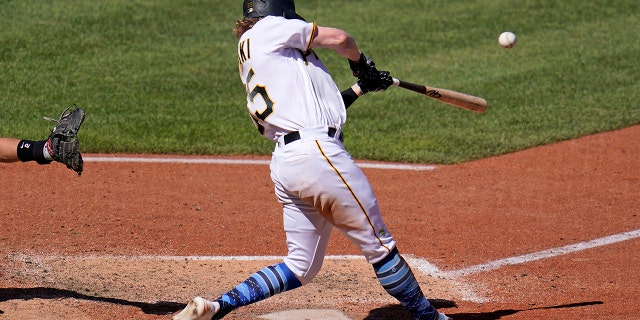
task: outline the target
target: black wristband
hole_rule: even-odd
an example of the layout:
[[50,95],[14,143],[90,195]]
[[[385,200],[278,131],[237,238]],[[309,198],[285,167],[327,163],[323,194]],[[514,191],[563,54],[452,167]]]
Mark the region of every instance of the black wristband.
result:
[[349,108],[349,107],[359,96],[351,87],[347,89],[342,91],[341,94],[345,107],[345,108]]
[[17,154],[20,161],[24,162],[31,161],[35,161],[40,164],[48,164],[52,162],[51,160],[47,160],[44,156],[43,150],[47,140],[32,141],[30,140],[22,140],[18,142],[17,150]]

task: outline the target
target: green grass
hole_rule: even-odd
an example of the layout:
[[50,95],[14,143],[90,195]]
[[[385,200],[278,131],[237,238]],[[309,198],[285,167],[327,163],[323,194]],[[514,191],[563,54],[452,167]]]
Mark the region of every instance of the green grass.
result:
[[[377,65],[404,80],[460,91],[486,98],[490,107],[484,115],[457,109],[393,86],[386,92],[366,95],[350,108],[344,141],[354,158],[427,163],[458,163],[582,136],[640,124],[639,52],[640,6],[635,0],[601,1],[418,1],[410,0],[345,2],[308,0],[297,2],[298,12],[309,20],[348,30]],[[0,1],[0,84],[2,88],[0,136],[37,139],[45,137],[51,124],[42,120],[42,116],[56,117],[64,107],[74,102],[85,109],[88,115],[80,134],[83,152],[202,154],[270,154],[274,145],[256,132],[246,112],[244,92],[237,73],[236,40],[230,31],[241,13],[239,1],[141,1],[119,0],[91,1],[23,1]],[[341,88],[354,82],[345,60],[330,51],[318,50]],[[513,50],[502,49],[496,41],[499,34],[507,30],[515,31],[519,41]]]

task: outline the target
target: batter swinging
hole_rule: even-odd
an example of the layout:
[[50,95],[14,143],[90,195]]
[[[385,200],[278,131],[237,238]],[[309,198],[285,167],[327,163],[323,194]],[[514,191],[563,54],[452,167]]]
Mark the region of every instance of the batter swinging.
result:
[[[277,198],[283,205],[283,217],[288,249],[288,254],[282,263],[264,268],[213,302],[196,296],[174,319],[219,319],[239,307],[265,299],[275,294],[294,289],[310,282],[320,271],[332,230],[336,228],[356,246],[372,266],[381,284],[387,292],[393,296],[417,319],[437,320],[449,318],[437,312],[424,296],[409,266],[400,255],[393,237],[384,223],[373,191],[367,178],[353,160],[341,141],[341,129],[347,118],[346,108],[361,95],[373,91],[384,91],[393,83],[389,72],[377,70],[374,63],[360,51],[354,39],[343,30],[318,26],[315,22],[309,23],[296,14],[293,0],[245,0],[243,6],[244,18],[236,23],[235,33],[239,37],[238,52],[240,77],[247,94],[247,108],[256,127],[262,135],[275,142],[270,168]],[[326,68],[312,48],[328,48],[348,59],[357,83],[341,93]]]

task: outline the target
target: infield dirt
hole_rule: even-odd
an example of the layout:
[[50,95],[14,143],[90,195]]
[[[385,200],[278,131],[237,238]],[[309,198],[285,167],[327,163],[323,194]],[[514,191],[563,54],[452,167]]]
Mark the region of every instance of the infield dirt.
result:
[[[278,260],[203,260],[174,257],[189,256],[283,256],[286,252],[279,205],[275,199],[267,165],[86,162],[84,175],[77,177],[62,165],[39,166],[32,163],[1,164],[0,221],[0,319],[167,319],[194,295],[214,298],[265,265]],[[640,125],[454,166],[438,166],[432,171],[364,169],[375,190],[385,219],[399,244],[399,250],[409,257],[424,259],[445,271],[640,229],[638,214],[640,199]],[[439,308],[455,319],[637,319],[640,307],[632,297],[640,297],[640,239],[635,239],[553,258],[473,274],[454,281],[414,270],[425,292]],[[410,319],[405,312],[379,287],[370,266],[362,259],[328,258],[318,278],[310,285],[234,312],[228,319],[257,319],[263,315],[295,309],[333,309],[355,319]],[[355,249],[338,233],[334,233],[328,255],[358,255]],[[485,301],[470,301],[469,292]],[[242,158],[268,160],[262,157]]]

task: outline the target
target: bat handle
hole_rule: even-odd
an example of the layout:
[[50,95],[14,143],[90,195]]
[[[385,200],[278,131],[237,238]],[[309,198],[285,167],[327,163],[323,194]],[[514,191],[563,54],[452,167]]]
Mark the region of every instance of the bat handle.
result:
[[393,85],[419,93],[423,94],[427,94],[427,87],[422,85],[419,85],[400,80],[401,79],[393,78]]

